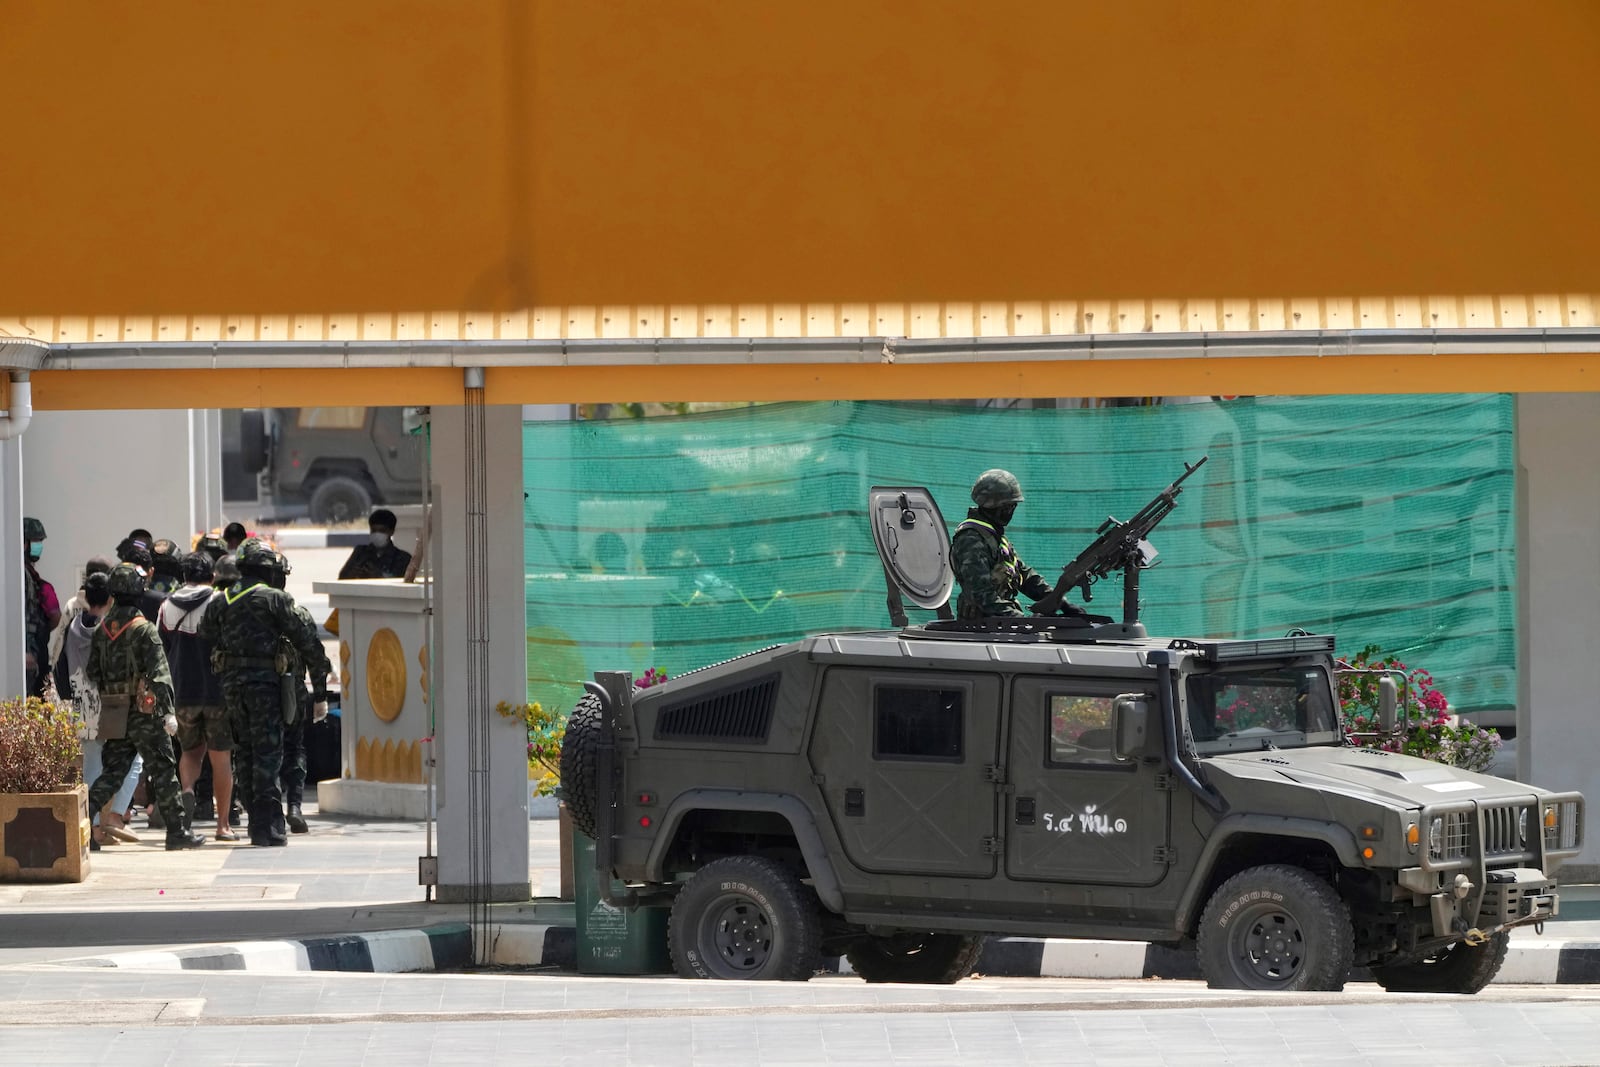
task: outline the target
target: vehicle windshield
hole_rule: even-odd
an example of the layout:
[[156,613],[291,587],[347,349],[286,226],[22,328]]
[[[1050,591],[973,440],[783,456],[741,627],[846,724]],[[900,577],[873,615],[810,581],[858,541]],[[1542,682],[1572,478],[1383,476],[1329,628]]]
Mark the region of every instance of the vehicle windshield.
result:
[[1294,748],[1342,743],[1328,675],[1318,667],[1263,669],[1259,667],[1191,675],[1187,683],[1187,721],[1197,752],[1202,755],[1267,748]]

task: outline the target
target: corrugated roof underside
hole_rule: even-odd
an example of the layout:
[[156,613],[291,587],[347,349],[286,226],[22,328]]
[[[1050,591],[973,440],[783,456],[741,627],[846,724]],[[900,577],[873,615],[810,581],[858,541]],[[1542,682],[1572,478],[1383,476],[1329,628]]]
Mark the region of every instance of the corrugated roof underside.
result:
[[1245,331],[1596,326],[1600,295],[1591,294],[1080,301],[981,301],[961,303],[883,303],[539,307],[510,312],[432,311],[331,314],[0,317],[0,334],[57,343],[200,341],[367,341],[880,336],[924,338]]

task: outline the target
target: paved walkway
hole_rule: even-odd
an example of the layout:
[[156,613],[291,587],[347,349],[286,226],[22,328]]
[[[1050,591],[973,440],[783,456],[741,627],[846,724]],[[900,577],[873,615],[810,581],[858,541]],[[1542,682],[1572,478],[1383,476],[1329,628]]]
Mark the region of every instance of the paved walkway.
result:
[[[135,945],[157,947],[227,941],[283,938],[418,927],[466,919],[466,906],[427,903],[417,880],[417,858],[425,852],[424,824],[318,815],[314,803],[305,805],[312,832],[292,836],[289,847],[268,849],[212,841],[197,851],[165,852],[163,831],[144,830],[142,817],[134,825],[145,843],[110,846],[92,855],[90,877],[81,885],[0,885],[0,964],[82,957]],[[534,820],[529,823],[530,864],[535,894],[559,891],[559,858],[556,820]],[[515,921],[519,909],[506,907],[506,921]]]

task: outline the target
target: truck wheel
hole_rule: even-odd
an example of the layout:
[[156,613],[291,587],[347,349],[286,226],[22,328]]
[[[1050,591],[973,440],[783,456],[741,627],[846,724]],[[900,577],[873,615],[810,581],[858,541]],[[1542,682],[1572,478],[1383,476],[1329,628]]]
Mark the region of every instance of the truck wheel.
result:
[[1502,931],[1493,935],[1483,944],[1473,946],[1458,942],[1435,954],[1419,960],[1371,967],[1373,978],[1387,990],[1398,992],[1415,992],[1475,994],[1492,981],[1504,962],[1509,949],[1509,931]]
[[846,955],[853,970],[868,983],[897,983],[952,984],[969,976],[978,962],[985,942],[984,937],[933,933],[880,937],[865,937],[852,944]]
[[1341,991],[1353,961],[1353,934],[1348,907],[1329,884],[1302,868],[1286,865],[1264,865],[1245,870],[1229,879],[1216,891],[1205,908],[1198,934],[1198,954],[1201,970],[1211,988],[1305,991]]
[[716,860],[700,869],[679,892],[672,907],[669,922],[669,945],[677,973],[684,978],[747,980],[808,980],[817,968],[821,930],[816,902],[794,873],[772,860],[754,856],[735,856]]
[[561,744],[560,767],[561,792],[571,823],[576,830],[591,838],[595,837],[598,791],[596,777],[597,753],[602,727],[600,701],[593,695],[584,695],[569,716]]
[[321,481],[312,493],[308,505],[311,519],[315,522],[325,524],[337,524],[357,522],[365,519],[372,508],[372,497],[365,485],[349,477],[334,476]]

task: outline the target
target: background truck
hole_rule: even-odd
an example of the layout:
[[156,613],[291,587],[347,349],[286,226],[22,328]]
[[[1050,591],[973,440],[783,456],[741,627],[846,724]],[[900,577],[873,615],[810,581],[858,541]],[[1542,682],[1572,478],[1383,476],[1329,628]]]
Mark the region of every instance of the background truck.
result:
[[246,512],[253,503],[257,518],[289,519],[307,517],[321,525],[363,521],[373,506],[418,503],[423,495],[423,440],[407,431],[404,407],[326,407],[253,409],[223,412],[223,496],[230,513]]

